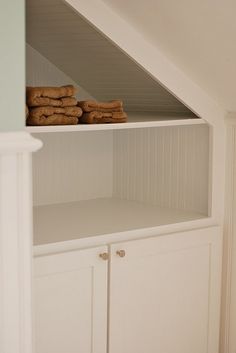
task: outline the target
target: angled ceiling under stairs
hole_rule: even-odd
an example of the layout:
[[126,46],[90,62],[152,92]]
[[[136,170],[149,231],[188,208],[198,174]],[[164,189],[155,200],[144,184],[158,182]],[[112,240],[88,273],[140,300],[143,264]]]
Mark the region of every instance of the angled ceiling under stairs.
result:
[[108,39],[106,38],[62,0],[27,0],[27,42],[78,84],[85,88],[91,95],[100,100],[123,99],[126,111],[143,112],[163,114],[192,115],[192,112],[173,96]]

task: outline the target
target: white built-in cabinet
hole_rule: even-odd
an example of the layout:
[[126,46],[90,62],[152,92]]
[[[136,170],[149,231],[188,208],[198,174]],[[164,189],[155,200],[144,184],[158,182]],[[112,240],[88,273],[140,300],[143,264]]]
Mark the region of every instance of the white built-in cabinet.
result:
[[221,181],[221,152],[219,141],[220,132],[203,117],[195,114],[161,85],[158,77],[152,77],[140,66],[104,36],[82,16],[63,0],[30,0],[26,2],[27,34],[27,86],[57,86],[71,83],[78,87],[78,100],[94,98],[101,101],[119,98],[124,101],[124,108],[128,114],[128,122],[123,124],[80,124],[73,126],[40,126],[26,127],[27,131],[43,142],[43,148],[33,156],[34,304],[34,353],[218,353],[222,232],[219,226],[218,205],[221,201],[217,187]]
[[35,135],[43,141],[43,147],[33,158],[34,220],[34,313],[35,353],[216,353],[218,349],[219,327],[221,260],[221,242],[222,232],[211,215],[211,170],[212,166],[211,145],[212,141],[209,126],[202,120],[197,123],[177,121],[165,126],[128,127],[102,126],[97,130],[93,126],[91,131],[41,131]]
[[202,229],[113,244],[97,247],[38,257],[34,260],[35,274],[34,282],[35,304],[35,333],[36,353],[107,353],[164,353],[217,353],[218,341],[220,270],[221,239],[219,227],[210,227]]

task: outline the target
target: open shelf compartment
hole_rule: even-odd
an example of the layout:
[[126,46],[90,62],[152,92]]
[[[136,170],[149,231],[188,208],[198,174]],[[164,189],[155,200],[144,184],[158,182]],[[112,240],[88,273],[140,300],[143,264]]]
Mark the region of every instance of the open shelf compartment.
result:
[[26,0],[27,37],[26,56],[26,80],[27,86],[59,86],[72,83],[77,89],[76,99],[81,100],[92,100],[105,101],[120,99],[123,103],[123,107],[128,116],[128,122],[123,124],[103,124],[87,125],[81,124],[70,126],[30,126],[26,128],[29,133],[82,131],[115,130],[136,128],[200,124],[205,122],[197,117],[194,113],[174,96],[143,68],[86,20],[63,0]]
[[208,217],[209,204],[208,200],[209,180],[209,128],[207,124],[159,127],[106,131],[58,133],[54,134],[36,134],[44,143],[43,149],[33,156],[34,204],[34,243],[37,245],[128,231],[202,219]]

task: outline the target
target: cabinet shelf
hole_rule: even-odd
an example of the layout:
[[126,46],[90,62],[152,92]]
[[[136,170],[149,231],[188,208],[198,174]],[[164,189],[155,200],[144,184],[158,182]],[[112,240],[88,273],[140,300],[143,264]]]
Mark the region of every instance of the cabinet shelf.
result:
[[162,208],[143,203],[113,198],[102,198],[90,200],[66,203],[41,206],[34,207],[34,245],[40,245],[102,235],[139,229],[190,221],[206,218],[206,216],[195,212],[167,209]]
[[25,128],[29,133],[66,132],[87,131],[110,130],[117,130],[137,128],[154,127],[177,126],[206,124],[205,120],[200,118],[168,116],[153,116],[135,115],[129,114],[128,121],[127,123],[103,124],[82,124],[74,125],[40,126],[29,126]]

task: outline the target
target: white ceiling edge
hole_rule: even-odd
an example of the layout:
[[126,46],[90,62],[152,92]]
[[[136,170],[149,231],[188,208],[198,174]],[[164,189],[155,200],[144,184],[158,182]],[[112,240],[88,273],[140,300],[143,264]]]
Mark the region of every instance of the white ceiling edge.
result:
[[86,19],[135,61],[139,65],[151,75],[155,79],[159,82],[172,94],[190,109],[197,115],[206,120],[213,125],[222,125],[226,114],[225,110],[200,87],[194,82],[162,53],[158,48],[146,40],[138,31],[122,18],[101,0],[65,0],[66,3],[70,5]]

